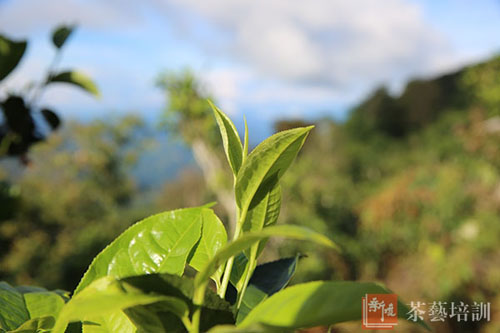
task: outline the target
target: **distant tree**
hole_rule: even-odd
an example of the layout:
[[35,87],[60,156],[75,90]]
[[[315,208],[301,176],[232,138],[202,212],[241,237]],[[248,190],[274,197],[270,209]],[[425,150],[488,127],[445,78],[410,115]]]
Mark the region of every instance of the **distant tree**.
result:
[[402,138],[415,131],[426,127],[431,124],[443,114],[449,111],[466,107],[477,102],[477,99],[470,98],[471,94],[462,82],[464,76],[468,70],[463,70],[427,80],[414,80],[409,82],[400,96],[391,96],[384,86],[377,89],[354,109],[348,121],[348,127],[359,136],[365,137],[376,132],[394,137]]
[[500,115],[500,55],[491,60],[468,68],[463,75],[461,83],[466,96],[470,99],[476,101],[477,105],[487,111],[488,115]]
[[162,75],[158,81],[158,86],[166,92],[166,106],[163,113],[163,121],[169,132],[175,135],[191,146],[195,160],[201,169],[208,189],[217,195],[217,201],[225,208],[231,229],[235,224],[235,209],[232,194],[232,184],[227,183],[228,177],[223,176],[231,171],[226,168],[225,158],[220,152],[221,143],[213,113],[208,100],[214,101],[213,97],[191,71],[186,70],[178,73],[173,72]]

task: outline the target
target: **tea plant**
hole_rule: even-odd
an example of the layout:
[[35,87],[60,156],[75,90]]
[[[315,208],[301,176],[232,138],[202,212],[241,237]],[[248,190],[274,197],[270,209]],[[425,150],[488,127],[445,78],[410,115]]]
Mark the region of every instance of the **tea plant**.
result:
[[[61,291],[50,291],[34,287],[12,287],[5,283],[0,283],[0,327],[7,332],[69,332],[82,330],[86,332],[271,332],[289,332],[295,329],[361,319],[361,297],[366,294],[389,293],[387,289],[376,284],[345,281],[316,281],[285,288],[294,273],[300,257],[287,258],[257,266],[257,261],[269,237],[281,237],[314,242],[335,251],[340,250],[331,240],[312,230],[294,225],[276,225],[281,205],[280,179],[296,157],[312,127],[297,128],[277,133],[263,141],[248,155],[248,130],[246,126],[243,144],[231,120],[212,104],[222,137],[225,153],[234,176],[234,193],[237,210],[237,226],[230,242],[224,226],[210,207],[214,204],[165,212],[147,218],[133,225],[96,256],[71,296]],[[185,275],[186,264],[197,272],[193,279]],[[401,301],[398,306],[403,317],[408,309]]]

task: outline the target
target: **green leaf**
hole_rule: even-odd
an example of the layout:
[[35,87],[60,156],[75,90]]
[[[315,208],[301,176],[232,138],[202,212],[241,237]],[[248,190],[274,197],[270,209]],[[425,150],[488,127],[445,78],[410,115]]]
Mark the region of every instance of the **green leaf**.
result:
[[234,175],[236,176],[242,164],[243,156],[243,149],[240,138],[236,129],[236,128],[230,119],[218,108],[210,101],[208,101],[213,111],[222,137],[224,149],[229,163]]
[[284,329],[265,327],[261,325],[253,325],[250,327],[243,328],[230,325],[220,325],[214,327],[207,332],[210,333],[290,333],[290,330]]
[[289,258],[285,258],[275,261],[263,264],[256,267],[252,275],[243,297],[237,316],[237,323],[241,322],[251,310],[266,298],[283,289],[289,282],[295,272],[296,266],[300,256]]
[[[243,229],[245,232],[254,231],[259,231],[276,223],[278,219],[281,207],[281,188],[279,184],[277,184],[257,203],[252,202],[243,225]],[[251,258],[250,252],[247,251],[247,257],[256,261],[256,260],[264,249],[266,242],[262,241],[257,245],[257,251],[254,258]]]
[[74,30],[75,26],[59,26],[53,31],[52,35],[52,39],[53,43],[57,48],[61,48],[67,40]]
[[270,296],[284,288],[288,283],[294,274],[300,255],[295,257],[285,258],[263,264],[257,266],[253,273],[249,284],[256,287]]
[[163,309],[159,302],[150,305],[138,306],[125,310],[126,314],[134,324],[134,326],[138,332],[187,332],[185,325],[180,318],[176,316],[167,309]]
[[[284,131],[276,134],[266,139],[253,150],[245,161],[237,175],[235,190],[236,201],[239,208],[244,212],[249,208],[251,201],[260,202],[259,196],[264,197],[270,189],[275,185],[292,162],[303,144],[309,132],[314,126],[299,128]],[[256,200],[253,196],[257,196]]]
[[250,284],[246,289],[245,294],[243,298],[237,314],[236,324],[240,324],[243,320],[252,310],[254,308],[268,297],[268,295],[254,285]]
[[[251,311],[241,324],[241,328],[250,327],[255,324],[259,324],[269,327],[292,329],[304,328],[318,326],[327,326],[345,321],[361,320],[361,299],[367,294],[375,294],[392,293],[387,289],[374,283],[368,283],[345,281],[317,281],[298,285],[287,288],[275,294],[261,303]],[[398,317],[405,318],[409,310],[406,305],[398,301]],[[422,320],[419,324],[424,327],[429,328]]]
[[25,322],[30,319],[29,313],[25,306],[24,301],[23,295],[14,288],[5,282],[0,282],[0,328],[7,330],[11,330],[15,329]]
[[[152,274],[148,275],[127,278],[122,280],[146,293],[155,293],[173,297],[183,300],[188,306],[191,313],[195,310],[192,300],[194,292],[193,280],[188,278],[165,274]],[[161,302],[143,306],[138,306],[125,310],[125,312],[139,328],[146,332],[184,332],[183,323],[178,317],[171,316],[172,312]],[[234,318],[228,303],[219,298],[212,290],[208,289],[205,294],[206,301],[202,309],[201,324],[202,331],[207,331],[210,327],[220,324],[234,324]]]
[[48,332],[52,329],[54,325],[56,320],[53,316],[47,316],[28,320],[16,329],[7,332],[11,333],[29,333]]
[[[255,204],[252,201],[251,207],[246,216],[243,226],[243,231],[246,233],[253,231],[254,232],[260,231],[264,228],[275,224],[279,215],[281,204],[281,190],[279,184],[276,184],[262,199],[259,203]],[[250,249],[245,250],[245,257],[249,259],[244,264],[241,259],[238,265],[245,264],[247,266],[233,268],[231,275],[231,281],[238,292],[240,292],[240,296],[245,293],[246,285],[256,266],[258,257],[265,247],[266,239],[254,244]],[[238,277],[236,273],[242,273]]]
[[198,273],[195,279],[195,286],[197,288],[207,282],[210,277],[225,261],[250,247],[257,242],[272,236],[277,236],[294,239],[311,241],[321,245],[335,249],[340,249],[332,241],[323,235],[304,227],[293,225],[279,225],[266,228],[258,232],[250,232],[245,234],[236,240],[229,243],[218,251],[214,257],[206,264],[204,269]]
[[57,74],[51,75],[47,81],[47,84],[56,82],[73,84],[94,95],[94,96],[99,97],[100,93],[97,87],[93,81],[89,77],[84,74],[80,72],[72,71],[62,72]]
[[[107,333],[111,332],[130,333],[134,333],[138,330],[136,326],[122,310],[116,310],[113,312],[103,315],[89,316],[83,324],[82,329],[83,333]],[[67,330],[64,332],[67,333]]]
[[94,259],[75,291],[75,295],[95,280],[104,276],[112,276],[118,278],[153,273],[168,273],[182,275],[189,254],[201,236],[202,220],[204,215],[210,215],[208,208],[196,207],[165,212],[147,218],[135,224],[125,231],[100,253]]
[[254,231],[259,231],[266,227],[273,225],[276,223],[279,216],[281,205],[281,187],[277,184],[257,203],[252,202],[251,207],[252,207],[248,212],[246,218],[242,227],[245,232]]
[[17,329],[22,326],[26,329],[39,325],[47,326],[50,321],[47,317],[56,317],[64,304],[64,299],[56,292],[50,292],[43,288],[35,287],[18,287],[14,288],[5,282],[0,282],[0,328],[8,331]]
[[27,41],[14,41],[9,39],[2,35],[0,35],[0,81],[2,80],[10,73],[16,68],[25,52],[27,45]]
[[[73,297],[62,309],[57,320],[53,330],[54,333],[63,333],[69,322],[75,322],[79,321],[84,322],[92,318],[114,314],[118,311],[134,306],[153,303],[161,301],[170,302],[176,304],[183,304],[182,300],[172,297],[151,293],[145,294],[140,290],[125,282],[116,280],[111,277],[104,277],[93,282],[78,294]],[[186,304],[185,309],[188,309]]]
[[[217,251],[227,243],[227,235],[225,227],[212,210],[207,209],[202,211],[202,228],[201,237],[194,249],[194,253],[188,259],[188,264],[199,271],[204,267],[205,263],[209,261],[214,256]],[[223,267],[221,267],[212,275],[212,279],[216,282],[218,288],[221,277],[223,273]]]
[[[244,253],[245,252],[241,252],[234,257],[233,267],[231,272],[230,279],[231,284],[235,287],[236,291],[240,291],[242,287],[246,274],[248,271],[248,259]],[[226,297],[228,294],[226,292]]]
[[54,292],[44,291],[46,292],[30,292],[23,295],[26,307],[28,310],[30,318],[36,318],[50,316],[56,316],[65,304],[64,299],[59,295]]

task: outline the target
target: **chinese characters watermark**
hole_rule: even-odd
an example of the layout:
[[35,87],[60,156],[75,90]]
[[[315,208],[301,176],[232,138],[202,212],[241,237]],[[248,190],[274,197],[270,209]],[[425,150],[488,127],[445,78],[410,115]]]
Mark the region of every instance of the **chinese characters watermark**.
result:
[[425,320],[424,315],[427,315],[429,322],[435,322],[444,321],[449,318],[458,322],[464,322],[471,321],[475,322],[480,321],[490,321],[490,313],[491,315],[490,303],[474,302],[472,304],[468,304],[462,301],[458,302],[450,302],[434,301],[428,304],[421,302],[412,302],[409,304],[410,310],[407,314],[407,319],[416,322],[418,319]]
[[367,294],[362,299],[363,308],[362,311],[363,318],[362,325],[363,329],[392,329],[397,323],[397,295],[393,294]]
[[[478,302],[468,303],[461,301],[454,302],[436,301],[429,303],[418,301],[416,302],[412,301],[406,314],[400,317],[406,316],[406,320],[415,322],[419,321],[438,322],[443,322],[447,320],[455,320],[458,322],[465,322],[470,321],[474,322],[483,321],[490,321],[491,307],[489,302]],[[397,325],[398,303],[398,297],[394,294],[366,294],[362,299],[362,329],[392,329]]]

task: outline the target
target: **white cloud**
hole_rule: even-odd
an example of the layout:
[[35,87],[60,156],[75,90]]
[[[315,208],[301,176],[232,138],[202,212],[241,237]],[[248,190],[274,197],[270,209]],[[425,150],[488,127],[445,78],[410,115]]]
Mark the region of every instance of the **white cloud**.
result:
[[104,1],[96,0],[88,0],[84,1],[72,0],[50,0],[46,1],[26,0],[14,0],[0,4],[0,30],[11,35],[24,36],[42,29],[51,28],[61,23],[78,24],[83,23],[86,27],[98,29],[107,28],[118,28],[123,29],[136,25],[144,20],[141,9],[133,0],[108,0]]
[[243,92],[245,91],[244,85],[256,79],[252,73],[252,72],[247,69],[241,68],[219,68],[207,71],[204,73],[200,73],[202,81],[203,81],[208,89],[208,91],[216,96],[220,104],[219,106],[227,113],[234,116],[238,111],[238,103],[241,103],[245,95]]
[[[377,82],[389,82],[413,75],[434,72],[444,58],[453,59],[453,51],[447,41],[425,21],[419,6],[404,0],[316,0],[304,1],[282,0],[267,1],[263,0],[207,0],[203,1],[189,0],[171,0],[186,12],[194,12],[221,32],[229,36],[225,48],[233,57],[259,71],[260,75],[295,82],[321,84],[334,88],[349,89],[355,87],[372,85]],[[200,32],[193,28],[191,32],[195,35]],[[192,15],[185,18],[192,20]],[[198,23],[191,21],[194,26]]]

